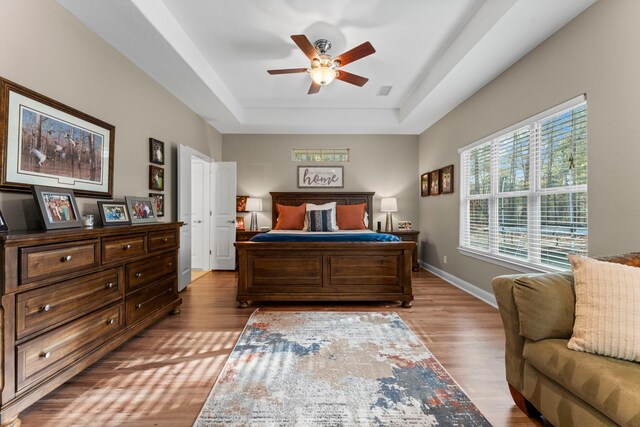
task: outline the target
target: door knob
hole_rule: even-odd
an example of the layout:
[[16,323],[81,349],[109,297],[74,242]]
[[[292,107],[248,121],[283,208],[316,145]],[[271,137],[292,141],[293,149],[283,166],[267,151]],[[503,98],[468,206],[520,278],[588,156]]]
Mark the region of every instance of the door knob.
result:
[[235,224],[236,221],[234,220],[228,220],[227,223],[234,224]]
[[203,222],[200,220],[194,220],[193,222],[199,224]]

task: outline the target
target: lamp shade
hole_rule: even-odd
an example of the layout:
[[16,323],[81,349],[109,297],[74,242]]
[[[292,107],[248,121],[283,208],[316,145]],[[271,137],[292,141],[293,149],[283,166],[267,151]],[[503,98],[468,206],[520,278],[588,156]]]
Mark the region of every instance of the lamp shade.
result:
[[246,206],[246,210],[250,212],[258,212],[262,211],[262,199],[260,198],[254,198],[251,197],[247,198]]
[[398,211],[396,198],[382,198],[381,203],[381,209],[380,207],[381,212],[396,212]]

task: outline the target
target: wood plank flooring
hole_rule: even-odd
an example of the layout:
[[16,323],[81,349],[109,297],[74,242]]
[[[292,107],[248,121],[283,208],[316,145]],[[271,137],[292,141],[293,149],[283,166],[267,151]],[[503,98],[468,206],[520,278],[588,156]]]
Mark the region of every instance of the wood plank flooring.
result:
[[[182,313],[165,319],[140,334],[20,414],[24,427],[83,426],[191,426],[254,307],[242,310],[235,309],[236,272],[212,272],[195,281],[181,295],[183,299]],[[415,300],[412,309],[403,309],[397,304],[264,304],[271,309],[294,310],[395,310],[427,346],[494,426],[537,426],[514,406],[506,386],[503,360],[504,336],[498,311],[425,271],[413,275]]]

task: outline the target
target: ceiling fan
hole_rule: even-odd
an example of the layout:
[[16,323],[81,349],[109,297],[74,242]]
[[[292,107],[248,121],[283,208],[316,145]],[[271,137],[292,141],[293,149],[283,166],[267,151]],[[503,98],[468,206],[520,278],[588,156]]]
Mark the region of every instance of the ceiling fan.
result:
[[311,61],[310,68],[297,68],[289,69],[267,70],[270,75],[298,73],[309,73],[312,81],[308,94],[313,94],[318,93],[321,87],[329,84],[336,79],[361,87],[369,80],[367,78],[337,69],[376,52],[368,41],[334,58],[327,54],[331,46],[331,41],[324,39],[319,39],[312,45],[308,38],[304,35],[291,35],[292,39]]

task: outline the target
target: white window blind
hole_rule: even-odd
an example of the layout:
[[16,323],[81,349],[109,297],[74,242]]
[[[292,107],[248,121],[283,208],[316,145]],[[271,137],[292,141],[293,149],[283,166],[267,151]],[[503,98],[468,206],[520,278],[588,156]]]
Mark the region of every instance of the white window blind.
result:
[[460,150],[462,171],[460,250],[545,271],[568,267],[567,254],[573,253],[586,255],[588,247],[587,203],[587,105],[583,95]]

